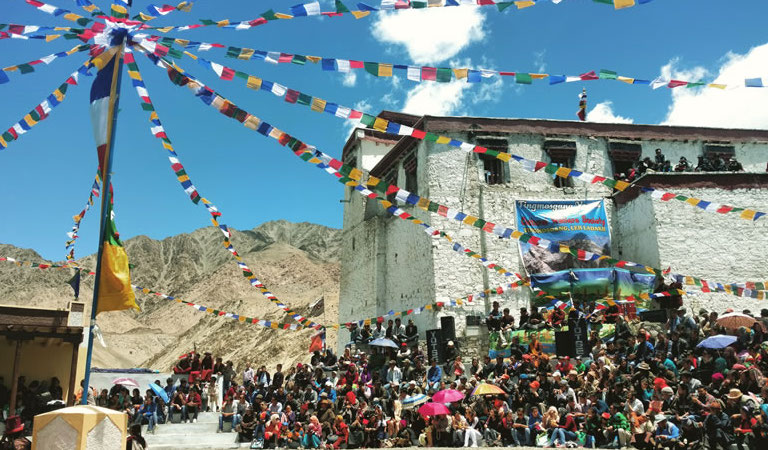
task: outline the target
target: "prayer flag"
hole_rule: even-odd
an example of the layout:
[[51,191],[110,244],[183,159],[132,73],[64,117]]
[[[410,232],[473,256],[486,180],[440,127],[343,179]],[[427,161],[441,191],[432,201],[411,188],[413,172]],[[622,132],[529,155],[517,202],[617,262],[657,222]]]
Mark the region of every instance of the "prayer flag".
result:
[[[133,308],[138,310],[130,279],[128,258],[115,226],[111,193],[111,186],[103,186],[102,191],[106,197],[104,203],[108,209],[105,213],[107,221],[100,263],[101,269],[100,273],[97,312],[123,310]],[[114,107],[118,78],[119,52],[123,44],[119,41],[113,43],[112,47],[94,60],[94,64],[99,69],[91,87],[91,117],[98,154],[99,170],[103,181],[108,166],[113,117],[117,112]]]

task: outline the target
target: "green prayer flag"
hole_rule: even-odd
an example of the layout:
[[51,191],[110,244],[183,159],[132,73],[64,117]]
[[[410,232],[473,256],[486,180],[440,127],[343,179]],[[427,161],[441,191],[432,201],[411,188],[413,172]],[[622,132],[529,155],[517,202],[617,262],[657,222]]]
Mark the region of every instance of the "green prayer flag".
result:
[[176,48],[171,47],[168,52],[168,56],[179,59],[183,57],[183,52],[180,50]]
[[35,110],[31,110],[33,111],[30,111],[30,115],[34,121],[41,121],[39,113]]
[[425,134],[424,140],[434,142],[436,142],[439,137],[439,136],[433,133],[429,132]]
[[437,212],[439,208],[439,204],[435,202],[430,202],[428,205],[427,210],[431,212]]
[[617,72],[603,69],[601,69],[599,75],[599,79],[617,79]]
[[269,10],[262,14],[261,13],[261,17],[262,17],[269,21],[272,20],[276,20],[278,19],[276,16],[275,12],[271,9],[269,9]]
[[297,103],[306,106],[311,104],[312,100],[312,96],[303,93],[299,93],[297,100]]
[[521,84],[532,84],[532,78],[530,74],[528,73],[516,73],[515,75],[515,79],[516,83]]
[[303,65],[306,64],[307,59],[305,56],[301,55],[294,55],[291,62],[295,64]]
[[478,219],[473,225],[477,228],[482,228],[487,223],[486,221],[482,219]]
[[217,22],[213,20],[207,19],[200,19],[200,22],[204,25],[208,26],[215,25]]
[[364,62],[364,66],[365,70],[375,76],[378,76],[379,72],[379,64],[375,62]]
[[34,69],[32,65],[25,63],[17,66],[20,72],[20,73],[25,74],[29,73],[34,72]]
[[148,103],[142,103],[141,106],[144,111],[154,111],[154,108],[152,104]]
[[336,12],[339,13],[350,13],[350,10],[339,0],[335,0]]
[[249,78],[249,74],[239,71],[235,71],[235,76],[246,80]]
[[436,77],[436,81],[441,82],[449,82],[451,81],[453,72],[451,68],[438,68],[437,70]]
[[428,5],[427,2],[421,1],[412,1],[411,3],[411,7],[414,9],[420,9],[427,8]]
[[363,115],[360,121],[360,122],[369,127],[371,127],[374,125],[376,117],[370,115],[365,113],[363,113]]
[[235,58],[238,58],[242,49],[235,47],[230,47],[232,46],[228,47],[225,57]]
[[500,12],[505,10],[507,8],[514,4],[515,3],[510,1],[508,2],[498,2],[496,3],[497,7]]

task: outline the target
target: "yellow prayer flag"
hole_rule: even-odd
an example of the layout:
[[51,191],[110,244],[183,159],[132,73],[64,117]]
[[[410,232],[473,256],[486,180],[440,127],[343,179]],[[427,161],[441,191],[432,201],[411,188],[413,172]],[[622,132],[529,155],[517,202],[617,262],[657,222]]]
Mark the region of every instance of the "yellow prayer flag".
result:
[[326,104],[326,101],[322,99],[315,97],[312,99],[311,110],[315,111],[316,112],[323,112],[325,108]]
[[359,181],[361,180],[363,174],[362,171],[356,168],[353,168],[348,176],[353,179]]
[[128,74],[131,79],[140,80],[141,80],[141,76],[139,72],[135,71],[132,71],[128,70]]
[[46,35],[45,41],[48,42],[52,41],[62,36],[60,35],[48,35],[47,37]]
[[274,16],[275,17],[278,19],[293,19],[294,17],[294,16],[282,13],[275,13]]
[[64,97],[65,97],[63,93],[58,89],[56,89],[53,93],[53,94],[56,98],[59,101],[63,101]]
[[131,309],[139,310],[131,284],[128,257],[117,235],[114,221],[110,220],[107,225],[107,235],[103,247],[103,252],[101,256],[101,269],[98,296],[97,314],[101,312]]
[[571,169],[566,167],[559,167],[554,174],[560,177],[566,178],[570,175]]
[[614,0],[614,5],[616,10],[635,6],[635,0]]
[[314,63],[317,63],[321,61],[322,59],[322,57],[314,56],[306,56],[306,58],[310,61]]
[[712,84],[708,84],[707,87],[714,88],[722,89],[726,89],[727,85],[723,84],[718,84],[710,83]]
[[378,69],[378,76],[383,77],[391,77],[393,73],[393,71],[392,73],[393,68],[392,64],[390,64],[380,63]]
[[518,9],[521,9],[535,5],[535,1],[529,0],[524,0],[519,1],[515,1],[515,4]]
[[429,200],[425,198],[421,197],[417,203],[417,207],[418,207],[425,210],[427,209],[429,204]]
[[513,239],[519,239],[523,234],[522,232],[515,230],[514,230],[511,235]]
[[497,159],[499,159],[505,162],[509,162],[511,159],[511,155],[507,153],[499,153],[499,156],[498,154]]
[[622,76],[618,76],[616,80],[624,82],[628,84],[633,84],[634,82],[634,78],[631,78]]
[[758,211],[747,209],[741,213],[740,217],[744,219],[753,220],[757,212]]
[[[68,13],[63,16],[63,18],[70,21],[77,22],[78,20],[83,18],[82,16],[72,13]],[[112,5],[113,9],[115,6],[116,5]]]
[[260,123],[260,119],[252,115],[249,115],[244,122],[244,126],[245,126],[255,131],[256,130],[258,129]]
[[548,74],[540,73],[533,73],[529,74],[532,79],[543,79],[548,77],[549,76]]
[[617,181],[615,187],[618,190],[623,191],[627,189],[630,185],[631,184],[624,181]]
[[463,221],[465,224],[472,225],[479,219],[475,216],[467,215]]
[[351,14],[357,19],[359,19],[368,16],[370,13],[370,11],[361,11],[357,10],[355,11],[351,11]]
[[373,127],[376,130],[380,131],[385,132],[387,128],[388,122],[386,119],[379,118],[377,117],[374,122]]
[[166,26],[168,27],[159,28],[155,31],[158,31],[162,33],[166,33],[173,30],[175,28],[172,26]]
[[247,48],[243,48],[238,56],[238,59],[245,60],[251,59],[255,51],[254,49]]
[[694,198],[689,198],[685,200],[685,203],[687,203],[693,206],[697,206],[700,201],[700,199]]
[[446,144],[450,143],[451,139],[445,136],[441,136],[443,135],[439,136],[438,137],[436,141],[437,144]]
[[218,27],[222,27],[230,24],[230,23],[229,19],[225,19],[218,22],[217,21],[217,25]]
[[247,87],[251,89],[258,90],[260,89],[263,80],[254,76],[249,76],[247,80]]
[[139,15],[142,21],[149,21],[155,18],[155,16],[153,16],[140,12]]
[[462,69],[453,69],[454,75],[456,79],[462,79],[467,78],[468,73],[468,69],[464,68]]
[[178,177],[177,178],[180,183],[181,182],[188,181],[189,179],[188,175],[183,175]]

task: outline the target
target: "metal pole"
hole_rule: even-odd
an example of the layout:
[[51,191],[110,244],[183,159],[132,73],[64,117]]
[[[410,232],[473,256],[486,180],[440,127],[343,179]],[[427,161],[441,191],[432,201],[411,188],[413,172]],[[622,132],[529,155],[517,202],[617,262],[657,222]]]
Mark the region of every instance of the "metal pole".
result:
[[125,42],[122,42],[115,57],[113,73],[108,113],[109,117],[107,124],[107,140],[108,144],[104,154],[102,172],[102,196],[99,240],[93,297],[89,330],[86,363],[81,404],[86,406],[90,385],[90,375],[93,349],[94,331],[98,306],[98,300],[104,242],[106,238],[107,224],[112,217],[108,217],[109,207],[111,200],[111,177],[117,119],[117,114],[123,63],[123,55]]

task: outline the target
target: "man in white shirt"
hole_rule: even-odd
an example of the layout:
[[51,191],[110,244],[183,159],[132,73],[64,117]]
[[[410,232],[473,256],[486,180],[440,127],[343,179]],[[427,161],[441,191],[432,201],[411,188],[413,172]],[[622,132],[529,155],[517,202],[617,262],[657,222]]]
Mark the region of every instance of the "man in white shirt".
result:
[[249,363],[243,373],[243,385],[247,387],[248,386],[253,383],[255,373],[251,366],[251,364]]
[[396,361],[394,360],[389,361],[389,366],[386,377],[386,381],[389,383],[390,387],[395,386],[399,386],[402,380],[402,372],[400,368],[396,366]]

